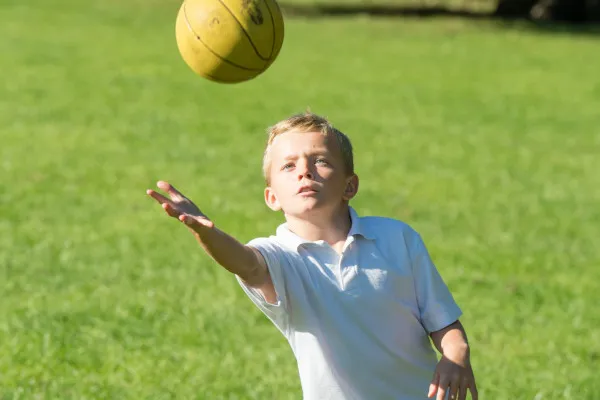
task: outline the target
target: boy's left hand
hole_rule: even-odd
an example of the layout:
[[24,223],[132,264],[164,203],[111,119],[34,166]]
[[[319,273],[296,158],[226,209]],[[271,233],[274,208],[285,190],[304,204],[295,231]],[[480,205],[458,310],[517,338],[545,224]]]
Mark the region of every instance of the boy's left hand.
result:
[[[436,400],[443,400],[447,399],[454,400],[465,400],[467,395],[467,391],[471,391],[471,399],[478,400],[478,395],[474,375],[469,359],[468,350],[452,352],[455,354],[444,354],[436,367],[434,375],[429,390],[428,397],[431,398],[437,393]],[[449,393],[448,397],[445,396]]]

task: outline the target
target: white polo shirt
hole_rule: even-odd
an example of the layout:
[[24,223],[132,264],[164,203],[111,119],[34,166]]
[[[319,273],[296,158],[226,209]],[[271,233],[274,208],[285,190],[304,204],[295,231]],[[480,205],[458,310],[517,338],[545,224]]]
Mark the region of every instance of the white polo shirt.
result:
[[435,267],[419,234],[402,221],[381,217],[359,217],[350,207],[351,227],[341,256],[325,241],[307,241],[294,234],[283,224],[277,228],[276,235],[252,240],[248,244],[259,250],[266,260],[277,295],[277,304],[269,304],[258,291],[247,286],[237,277],[246,294],[286,337],[297,360],[304,400],[425,400],[437,361],[437,355],[429,340],[428,333],[442,329],[459,319],[461,312]]

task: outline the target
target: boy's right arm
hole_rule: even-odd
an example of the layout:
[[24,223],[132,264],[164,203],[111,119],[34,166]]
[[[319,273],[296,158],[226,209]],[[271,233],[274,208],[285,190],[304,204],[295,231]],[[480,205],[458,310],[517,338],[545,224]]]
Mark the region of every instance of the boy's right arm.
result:
[[218,263],[227,270],[241,278],[247,285],[260,291],[267,302],[273,304],[277,302],[275,289],[264,258],[257,249],[244,245],[231,236],[215,227],[213,222],[202,213],[195,204],[188,199],[167,182],[159,181],[157,187],[169,194],[170,199],[153,190],[147,190],[147,194],[161,204],[166,213],[184,223],[192,232],[206,252]]

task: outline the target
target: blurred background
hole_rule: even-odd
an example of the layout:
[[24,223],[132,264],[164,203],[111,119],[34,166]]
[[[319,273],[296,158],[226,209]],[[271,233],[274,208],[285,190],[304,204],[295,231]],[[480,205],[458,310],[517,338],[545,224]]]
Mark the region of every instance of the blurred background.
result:
[[600,383],[596,371],[600,356],[600,251],[595,243],[600,235],[600,39],[598,1],[534,0],[405,0],[282,1],[286,35],[279,58],[261,77],[239,85],[220,85],[195,76],[179,56],[173,28],[180,0],[31,1],[1,0],[0,15],[0,399],[301,399],[295,360],[284,338],[244,295],[234,279],[205,255],[188,232],[144,194],[158,179],[168,180],[192,199],[222,228],[243,242],[273,233],[283,217],[264,206],[261,160],[268,125],[308,108],[327,117],[352,139],[362,188],[352,204],[361,215],[385,215],[404,220],[422,234],[435,262],[463,310],[481,399],[599,399]]
[[395,15],[420,16],[449,15],[474,18],[488,18],[519,19],[531,21],[542,21],[565,22],[573,24],[592,23],[600,21],[600,2],[596,0],[406,0],[386,1],[364,0],[343,0],[321,1],[301,0],[297,1],[287,1],[281,3],[288,12],[301,14],[306,12],[310,15],[324,14],[328,15],[362,13],[374,15]]

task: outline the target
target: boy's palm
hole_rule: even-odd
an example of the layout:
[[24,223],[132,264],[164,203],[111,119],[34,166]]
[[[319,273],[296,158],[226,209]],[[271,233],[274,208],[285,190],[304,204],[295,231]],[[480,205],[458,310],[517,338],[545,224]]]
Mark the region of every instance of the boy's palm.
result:
[[187,225],[195,231],[201,227],[205,227],[212,228],[215,224],[204,214],[200,210],[195,204],[167,182],[159,181],[156,186],[165,192],[169,195],[170,199],[153,190],[147,190],[147,194],[161,204],[163,208],[169,216],[176,218]]

